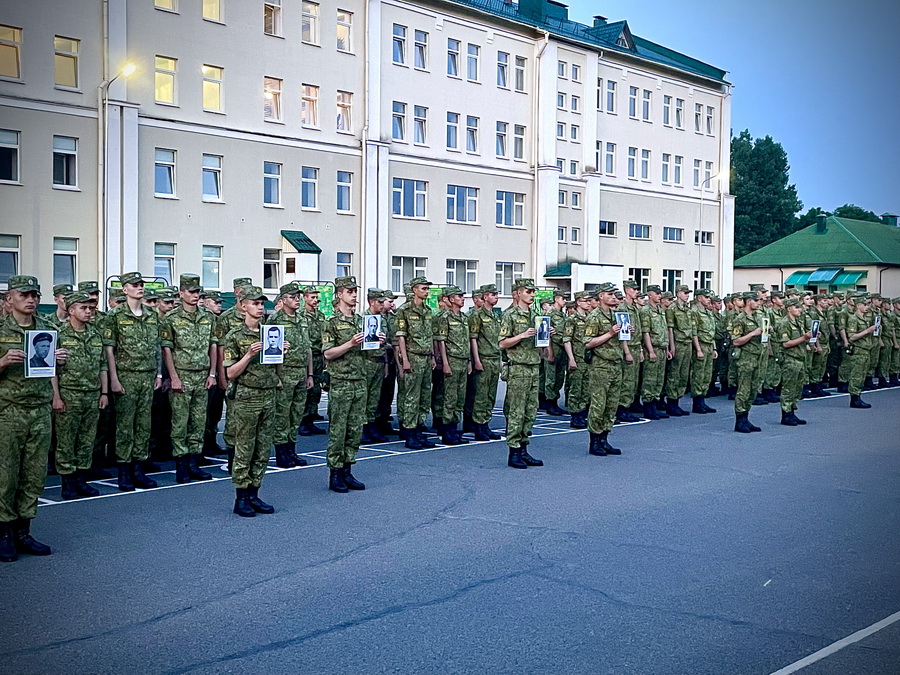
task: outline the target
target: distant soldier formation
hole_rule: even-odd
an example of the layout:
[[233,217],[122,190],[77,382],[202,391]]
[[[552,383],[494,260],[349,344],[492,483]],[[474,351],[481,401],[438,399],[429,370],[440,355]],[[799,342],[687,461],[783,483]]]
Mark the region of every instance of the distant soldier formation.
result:
[[[552,416],[569,415],[572,429],[588,429],[590,455],[620,455],[608,438],[616,424],[717,412],[706,399],[724,394],[734,401],[736,433],[759,432],[748,416],[753,405],[781,404],[781,425],[806,425],[796,414],[801,399],[828,396],[827,385],[849,394],[851,408],[869,408],[862,391],[900,384],[900,298],[885,299],[876,293],[770,292],[761,287],[719,298],[710,290],[679,285],[670,293],[626,279],[621,290],[609,282],[573,294],[557,289],[539,303],[534,300],[539,290],[531,278],[514,280],[511,304],[500,311],[498,287],[487,283],[471,293],[472,308],[465,312],[466,294],[457,286],[440,288],[436,311],[431,308],[432,285],[424,276],[410,279],[403,304],[393,292],[369,287],[363,300],[354,276],[334,279],[334,306],[329,318],[319,308],[319,288],[290,283],[280,287],[273,313],[266,317],[266,294],[248,278],[234,279],[235,306],[223,311],[221,294],[201,289],[199,275],[182,274],[178,285],[151,291],[140,272],[128,272],[109,291],[107,312],[99,310],[100,285],[93,281],[53,286],[55,312],[36,315],[42,289],[34,276],[11,276],[3,299],[0,330],[0,561],[13,562],[19,554],[48,555],[52,550],[29,533],[50,463],[62,481],[62,499],[99,496],[88,480],[102,474],[104,462],[114,458],[119,491],[157,488],[146,467],[152,459],[173,458],[177,483],[211,480],[201,456],[225,453],[235,490],[234,513],[245,518],[275,512],[258,494],[273,450],[277,467],[305,466],[297,452],[298,436],[327,435],[328,488],[337,494],[366,489],[352,472],[361,443],[382,443],[397,434],[411,451],[434,448],[438,443],[426,424],[429,416],[441,444],[452,446],[504,438],[490,427],[500,380],[505,383],[507,466],[521,470],[544,465],[528,451],[538,410]],[[322,391],[328,391],[328,430],[317,426]],[[55,363],[55,377],[31,377],[28,369],[50,368]],[[218,446],[217,431],[225,409],[224,449]],[[381,318],[363,325],[360,300],[367,315]],[[690,411],[681,407],[681,398],[690,392]],[[399,428],[392,427],[394,394]]]

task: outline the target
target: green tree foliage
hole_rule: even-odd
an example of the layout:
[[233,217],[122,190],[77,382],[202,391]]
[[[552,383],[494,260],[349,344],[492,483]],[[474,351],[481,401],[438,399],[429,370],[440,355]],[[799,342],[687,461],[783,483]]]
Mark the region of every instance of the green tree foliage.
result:
[[836,208],[833,215],[837,217],[875,222],[882,222],[881,218],[873,212],[853,204],[846,204]]
[[788,235],[797,228],[796,214],[802,209],[802,203],[797,195],[796,185],[789,184],[789,166],[786,153],[782,145],[769,137],[753,139],[747,129],[731,141],[731,190],[735,197],[735,259]]

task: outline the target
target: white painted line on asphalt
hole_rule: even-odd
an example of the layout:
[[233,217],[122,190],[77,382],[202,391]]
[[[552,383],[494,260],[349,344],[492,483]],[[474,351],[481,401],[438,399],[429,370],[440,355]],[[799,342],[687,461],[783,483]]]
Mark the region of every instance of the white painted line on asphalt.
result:
[[49,500],[39,497],[37,501],[41,504],[52,504],[59,503],[53,500]]
[[900,610],[884,619],[835,642],[820,650],[771,674],[774,675],[790,675],[820,660],[825,658],[850,645],[856,643],[892,624],[900,620]]

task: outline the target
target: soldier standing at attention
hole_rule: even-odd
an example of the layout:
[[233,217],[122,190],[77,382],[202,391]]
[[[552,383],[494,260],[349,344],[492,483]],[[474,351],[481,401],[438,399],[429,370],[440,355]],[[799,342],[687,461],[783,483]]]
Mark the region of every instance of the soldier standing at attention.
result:
[[[476,383],[477,373],[473,366],[467,378],[466,397],[463,410],[463,420],[462,433],[477,433],[472,417],[473,417],[474,404],[476,389]],[[467,312],[463,312],[468,321],[476,311],[484,306],[483,295],[483,291],[479,288],[472,291],[472,295],[473,307]]]
[[642,322],[642,315],[639,310],[636,300],[640,290],[640,285],[635,280],[625,280],[623,284],[624,292],[623,296],[624,302],[621,306],[620,311],[627,311],[630,317],[631,329],[631,336],[627,342],[630,359],[626,356],[622,363],[623,372],[619,389],[620,393],[616,415],[616,419],[620,422],[638,422],[641,417],[628,409],[633,406],[638,395],[638,388],[642,348],[649,334],[649,326],[644,326]]
[[397,372],[395,336],[397,323],[394,303],[398,296],[390,290],[384,290],[382,309],[383,321],[382,327],[386,336],[384,346],[386,350],[386,368],[376,411],[375,426],[382,436],[397,435],[391,424],[391,411],[397,378]]
[[692,412],[699,414],[715,413],[716,410],[705,404],[705,396],[712,382],[714,361],[719,357],[715,346],[716,320],[711,308],[711,303],[709,297],[711,292],[707,289],[698,289],[695,294],[697,305],[693,310],[692,323],[693,358],[691,366],[691,389],[693,401]]
[[[816,341],[807,352],[808,383],[804,397],[825,397],[831,395],[823,389],[823,383],[830,351],[828,321],[827,316],[828,300],[825,294],[821,294],[812,298],[812,303],[808,308],[804,318],[807,329],[811,329],[813,321],[819,320],[819,333]],[[805,296],[804,305],[808,304]]]
[[111,392],[116,395],[116,449],[119,473],[118,486],[121,491],[132,491],[136,488],[147,489],[158,487],[156,482],[146,476],[141,465],[149,456],[150,416],[154,391],[162,386],[162,375],[158,370],[159,334],[158,314],[154,308],[143,306],[144,282],[140,272],[129,272],[120,276],[127,300],[109,313],[103,327],[103,342],[107,357]]
[[[768,362],[766,366],[766,375],[762,385],[761,398],[770,403],[778,403],[780,399],[776,389],[781,385],[782,379],[783,356],[781,345],[777,340],[770,340],[768,347]],[[768,325],[770,330],[774,335],[774,326],[785,316],[784,307],[785,293],[778,291],[770,292],[767,299],[765,289],[760,288],[756,291],[764,300],[768,299],[768,305],[759,309],[768,316]]]
[[641,394],[644,404],[644,417],[651,420],[658,420],[668,416],[661,399],[663,390],[668,342],[668,329],[666,321],[666,313],[661,300],[661,288],[657,285],[647,286],[648,304],[642,311],[642,323],[649,330],[647,352],[643,365],[643,372]]
[[761,428],[750,423],[748,417],[751,405],[758,392],[765,374],[764,364],[767,357],[766,348],[768,340],[768,333],[764,331],[765,318],[757,311],[761,301],[754,290],[743,295],[744,303],[743,311],[734,317],[731,328],[732,342],[732,358],[736,362],[737,388],[735,398],[736,432],[747,433],[761,430]]
[[567,382],[568,390],[566,402],[571,413],[570,428],[582,429],[587,428],[587,421],[589,394],[587,382],[588,374],[588,368],[585,362],[584,336],[588,312],[590,308],[589,291],[580,291],[575,293],[575,305],[574,312],[568,316],[564,325],[563,340],[563,347],[567,354],[569,371],[567,375]]
[[[367,394],[365,357],[360,347],[364,339],[362,317],[355,313],[358,290],[355,276],[335,278],[334,285],[337,302],[335,314],[325,322],[322,332],[322,346],[330,377],[328,404],[329,432],[327,451],[327,462],[330,470],[329,489],[339,493],[345,493],[349,490],[365,490],[365,485],[353,476],[351,470],[359,448],[363,424],[365,423]],[[379,341],[383,341],[384,335],[379,333]]]
[[44,316],[44,319],[53,329],[58,330],[65,322],[68,316],[65,299],[67,295],[73,292],[73,286],[70,284],[58,284],[53,286],[53,291],[54,301],[57,306],[56,310]]
[[475,437],[477,441],[498,440],[502,437],[489,429],[496,397],[501,366],[501,358],[499,346],[500,319],[494,311],[499,298],[496,284],[486,284],[479,288],[483,303],[469,314],[469,329],[475,389],[472,415]]
[[306,286],[303,291],[303,298],[304,302],[303,315],[306,321],[313,360],[313,386],[307,390],[307,395],[303,418],[299,430],[300,436],[323,435],[328,432],[314,425],[315,421],[324,419],[318,412],[318,407],[321,400],[325,369],[325,361],[322,348],[322,330],[325,320],[325,316],[319,309],[319,290],[314,286]]
[[588,422],[590,437],[589,453],[597,456],[618,455],[622,452],[608,443],[608,434],[613,428],[620,395],[619,390],[622,374],[622,364],[627,346],[617,338],[621,327],[616,320],[615,311],[619,303],[616,297],[617,288],[609,282],[596,287],[599,297],[599,306],[588,315],[584,334],[586,359],[589,363],[589,388],[590,400]]
[[216,359],[218,354],[215,319],[212,314],[199,308],[200,277],[192,274],[183,274],[180,278],[180,304],[164,315],[160,321],[160,341],[165,366],[170,378],[169,400],[172,414],[171,431],[172,445],[176,468],[176,483],[187,483],[193,480],[210,480],[212,476],[200,468],[199,460],[203,447],[208,391],[217,387]]
[[567,354],[563,346],[564,327],[566,320],[565,307],[570,295],[561,289],[554,289],[552,303],[548,312],[551,327],[554,331],[548,354],[552,354],[552,361],[548,361],[545,365],[545,373],[544,388],[546,401],[545,410],[549,416],[558,416],[568,414],[569,410],[562,409],[559,405],[560,393],[564,386],[568,367]]
[[805,425],[807,423],[795,415],[804,385],[807,381],[807,358],[808,342],[812,335],[802,314],[803,310],[802,301],[797,298],[789,298],[784,304],[786,316],[775,326],[775,334],[781,344],[784,361],[782,365],[783,384],[780,399],[782,415],[781,424],[787,426]]
[[669,415],[675,417],[691,414],[679,407],[679,399],[685,392],[689,382],[689,376],[692,354],[692,333],[693,329],[692,312],[689,302],[689,296],[692,290],[686,285],[679,285],[675,290],[676,302],[666,310],[667,323],[669,334],[669,351],[671,355],[667,374],[666,393],[668,398],[667,411]]
[[[0,323],[0,468],[0,562],[14,562],[20,553],[42,556],[51,554],[50,547],[34,539],[30,533],[30,522],[36,516],[39,498],[46,478],[51,437],[51,406],[55,400],[56,378],[25,378],[25,330],[52,329],[45,321],[35,315],[41,289],[35,277],[16,275],[9,278],[6,299],[8,313]],[[65,364],[67,354],[65,349],[56,349],[57,365]]]
[[[378,428],[376,424],[377,409],[387,369],[386,358],[387,350],[384,341],[378,349],[364,351],[364,357],[366,389],[365,420],[363,428],[363,442],[384,442],[389,440]],[[385,300],[384,291],[378,288],[369,288],[367,291],[368,315],[382,315],[384,311],[384,304]],[[380,332],[384,333],[385,329],[381,327]]]
[[442,441],[445,445],[458,445],[468,443],[460,434],[457,427],[465,402],[468,377],[471,367],[470,360],[471,348],[468,319],[463,313],[464,295],[461,289],[455,286],[451,286],[441,289],[447,310],[436,319],[435,339],[440,355],[444,378],[444,404],[440,415],[443,425],[441,429]]
[[[440,435],[442,428],[442,422],[441,418],[444,402],[444,375],[443,366],[437,340],[433,338],[432,345],[432,351],[434,355],[435,366],[432,372],[431,407],[434,431]],[[437,299],[437,311],[432,314],[432,333],[436,335],[439,324],[444,314],[448,311],[447,298],[441,293]]]
[[[259,355],[264,346],[260,338],[260,327],[266,297],[261,288],[247,285],[242,291],[239,310],[245,319],[224,337],[224,364],[231,386],[228,416],[231,420],[235,444],[232,472],[232,481],[237,491],[233,512],[242,517],[253,517],[257,514],[273,514],[275,508],[259,499],[259,491],[268,462],[272,440],[276,392],[279,381],[275,365],[261,364]],[[289,341],[285,340],[283,346],[286,354],[290,347]]]
[[862,400],[861,395],[864,383],[869,371],[870,353],[875,340],[873,336],[876,328],[873,315],[866,311],[866,296],[863,292],[850,299],[855,311],[848,314],[844,325],[847,337],[848,353],[845,359],[848,365],[848,385],[850,396],[850,407],[862,409],[871,408],[871,404]]
[[398,312],[397,328],[398,348],[402,370],[398,376],[403,378],[402,399],[398,404],[402,436],[406,441],[406,447],[412,449],[434,448],[434,444],[425,438],[420,427],[424,423],[425,413],[430,406],[432,374],[434,368],[432,311],[425,303],[431,284],[423,277],[415,277],[409,282],[412,295]]
[[222,451],[217,442],[217,433],[218,425],[222,418],[227,380],[224,375],[220,359],[221,351],[218,347],[219,333],[218,318],[222,312],[222,301],[220,293],[216,291],[208,291],[204,293],[206,297],[204,308],[212,316],[215,326],[215,333],[217,344],[216,357],[213,369],[216,373],[216,386],[208,390],[203,454],[208,455],[219,455]]
[[[230,308],[222,312],[216,319],[217,363],[217,382],[226,384],[226,391],[229,383],[224,364],[224,348],[225,338],[230,331],[237,327],[243,325],[245,318],[241,309],[241,300],[246,289],[252,287],[252,282],[247,278],[237,278],[233,280],[234,288],[235,304]],[[233,431],[233,418],[230,414],[226,414],[223,435],[223,440],[226,447],[227,465],[227,471],[231,473],[234,454],[235,441]]]
[[513,304],[502,316],[499,333],[499,346],[506,354],[508,373],[504,410],[507,422],[508,466],[520,469],[536,466],[543,466],[543,461],[534,458],[527,452],[528,434],[536,418],[540,385],[540,371],[541,353],[532,340],[536,334],[535,320],[538,315],[532,310],[536,288],[533,279],[520,278],[514,281],[512,289]]
[[83,496],[98,496],[99,491],[85,482],[91,466],[93,446],[101,409],[108,405],[108,367],[100,334],[89,323],[93,314],[95,302],[87,293],[75,292],[66,296],[68,319],[59,329],[58,346],[69,352],[67,362],[56,370],[61,408],[55,408],[55,421],[57,440],[56,467],[62,482],[62,499],[67,500]]

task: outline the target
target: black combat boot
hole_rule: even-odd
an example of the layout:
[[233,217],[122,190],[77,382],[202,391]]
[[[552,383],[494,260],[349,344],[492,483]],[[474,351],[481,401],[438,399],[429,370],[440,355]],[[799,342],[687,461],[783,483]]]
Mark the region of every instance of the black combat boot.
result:
[[706,414],[707,411],[703,403],[703,396],[694,396],[693,399],[692,412],[698,414]]
[[564,414],[562,410],[557,406],[558,399],[547,399],[545,409],[548,415],[553,416],[560,416]]
[[343,469],[335,469],[331,468],[329,476],[329,489],[335,492],[342,493],[347,493],[349,490],[344,480],[343,473]]
[[832,394],[824,389],[824,384],[820,382],[814,384],[813,387],[814,393],[816,397],[827,397]]
[[462,432],[458,428],[457,424],[451,424],[451,430],[454,436],[459,443],[460,444],[467,444],[471,441],[464,437]]
[[15,562],[18,558],[18,554],[16,550],[13,532],[13,522],[2,522],[0,525],[0,562]]
[[758,393],[752,403],[753,406],[768,405],[769,401],[762,395]]
[[158,487],[156,481],[150,478],[145,475],[140,461],[134,461],[132,464],[132,472],[134,487],[141,489],[150,489]]
[[473,420],[470,415],[464,415],[462,427],[462,433],[475,433],[477,425]]
[[242,517],[255,517],[256,512],[252,507],[249,501],[248,489],[236,488],[236,497],[233,509],[233,513]]
[[890,386],[895,387],[896,387],[900,386],[900,375],[896,374],[891,374],[889,382]]
[[869,391],[873,390],[877,388],[875,384],[872,376],[867,376],[865,379],[864,384],[862,388],[863,391]]
[[657,413],[661,419],[669,419],[670,416],[668,412],[667,407],[663,398],[661,398],[654,401],[655,408]]
[[589,454],[596,456],[606,456],[607,454],[602,445],[600,435],[589,431],[590,439]]
[[78,494],[75,485],[75,479],[73,474],[60,474],[61,484],[61,498],[64,500],[70,500],[78,498]]
[[622,455],[621,450],[610,445],[608,439],[609,431],[604,431],[599,434],[600,439],[600,443],[603,449],[607,455]]
[[132,477],[131,468],[131,464],[123,462],[118,463],[118,490],[125,492],[130,492],[135,490]]
[[751,433],[752,431],[748,419],[748,413],[737,413],[736,416],[736,420],[734,430],[735,432],[744,433]]
[[508,466],[512,468],[523,469],[527,469],[528,465],[523,460],[521,456],[522,448],[515,448],[509,447]]
[[849,390],[847,382],[838,382],[837,387],[836,389],[838,393],[848,393]]
[[736,392],[736,387],[732,386],[727,388],[728,393],[727,398],[729,400],[735,400]]
[[288,458],[292,460],[295,466],[307,466],[308,462],[303,458],[297,454],[296,449],[296,442],[295,442],[285,444],[285,452]]
[[261,500],[258,495],[259,491],[259,487],[249,486],[246,491],[247,496],[247,500],[251,508],[255,513],[264,514],[271,514],[275,512],[274,507]]
[[705,397],[702,400],[702,405],[706,412],[707,413],[716,413],[718,409],[715,409],[709,406],[706,402]]
[[868,402],[863,401],[860,395],[850,395],[850,407],[860,409],[867,409],[873,407]]
[[187,456],[180,456],[175,458],[176,478],[176,482],[180,484],[185,484],[190,482],[190,479],[187,460]]
[[384,434],[376,423],[373,422],[369,424],[370,430],[370,435],[375,443],[379,443],[388,442],[389,438]]
[[618,406],[616,416],[616,420],[621,423],[630,423],[639,421],[640,418],[637,417],[631,413],[623,406]]
[[31,536],[30,529],[31,519],[20,519],[14,522],[14,542],[16,551],[20,554],[26,554],[36,556],[44,556],[51,555],[52,551],[50,547],[38,541]]
[[440,428],[441,442],[445,445],[453,446],[462,444],[462,441],[458,439],[454,433],[453,425],[442,423]]
[[362,444],[366,444],[370,443],[375,442],[373,437],[371,436],[369,423],[365,423],[362,428],[361,436],[360,441]]
[[275,452],[276,466],[280,468],[291,468],[295,466],[294,462],[287,457],[286,456],[284,444],[275,444]]
[[200,454],[190,454],[187,458],[189,476],[191,480],[195,480],[204,481],[212,479],[212,475],[204,470],[200,468],[199,461],[200,463]]
[[887,388],[889,385],[887,380],[884,376],[880,375],[877,377],[878,383],[877,388],[881,389],[883,388]]
[[423,431],[418,431],[417,429],[416,436],[418,441],[422,448],[428,449],[435,448],[436,444],[426,438]]
[[401,438],[405,438],[405,447],[408,449],[417,450],[421,450],[424,448],[418,439],[418,432],[414,429],[408,429],[401,427]]
[[350,490],[365,490],[365,485],[354,477],[352,474],[352,463],[348,462],[345,462],[343,468],[343,475],[342,475],[345,486]]
[[82,470],[75,473],[74,477],[75,479],[75,489],[78,495],[88,497],[100,496],[99,490],[86,483],[86,477],[88,473],[88,470]]
[[751,422],[749,420],[748,414],[749,413],[745,414],[746,423],[749,428],[751,432],[761,432],[761,428],[755,425]]
[[[443,427],[443,419],[439,417],[433,415],[432,420],[432,430],[437,434],[441,434]],[[421,431],[427,431],[427,427]]]
[[782,411],[781,420],[780,424],[787,426],[796,426],[799,424],[795,419],[793,412],[786,412]]
[[796,411],[792,411],[793,420],[799,425],[806,425],[807,423],[805,420],[801,419],[796,416]]
[[653,421],[657,421],[661,419],[661,418],[657,411],[655,404],[652,402],[646,402],[643,406],[643,418]]
[[765,390],[763,392],[766,399],[770,403],[780,403],[780,397],[774,388],[771,389]]
[[487,441],[491,440],[485,429],[486,425],[481,424],[473,423],[474,427],[474,441]]
[[535,458],[528,453],[527,448],[527,443],[523,443],[520,449],[520,456],[522,460],[527,466],[532,467],[538,467],[544,465],[543,461]]
[[485,423],[483,426],[486,433],[489,437],[490,440],[498,440],[502,439],[502,435],[495,432],[490,428],[489,423]]
[[802,389],[801,398],[806,399],[813,398],[814,396],[811,385],[807,384],[808,385],[803,385]]
[[670,416],[688,416],[690,413],[680,407],[679,403],[680,399],[678,398],[674,398],[669,397],[668,400],[667,411]]

